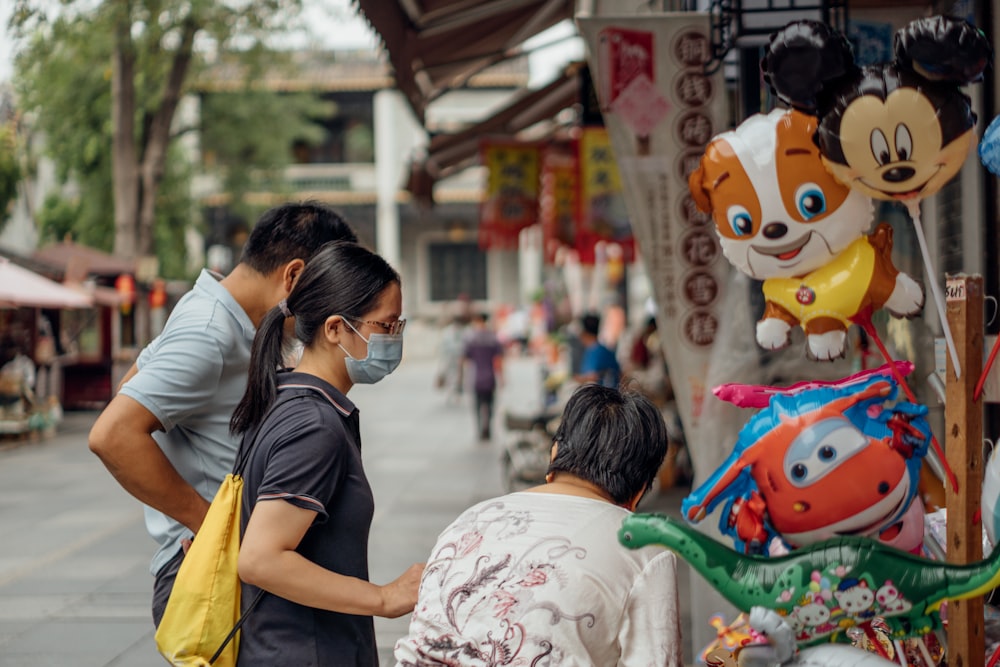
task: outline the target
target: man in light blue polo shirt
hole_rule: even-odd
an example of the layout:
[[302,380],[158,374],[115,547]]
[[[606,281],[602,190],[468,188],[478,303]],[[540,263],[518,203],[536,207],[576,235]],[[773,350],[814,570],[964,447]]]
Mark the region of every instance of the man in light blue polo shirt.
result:
[[257,325],[266,313],[287,296],[304,265],[324,243],[339,240],[357,241],[354,232],[338,214],[322,204],[310,202],[280,205],[264,213],[251,232],[238,265],[224,278],[204,269],[192,290],[177,303],[161,334],[143,350],[115,396],[96,421],[89,435],[89,445],[124,489],[145,504],[146,529],[159,545],[150,567],[154,576],[153,619],[158,626],[184,552],[183,544],[196,533],[223,478],[231,471],[239,441],[228,433],[231,414],[245,391],[252,343]]

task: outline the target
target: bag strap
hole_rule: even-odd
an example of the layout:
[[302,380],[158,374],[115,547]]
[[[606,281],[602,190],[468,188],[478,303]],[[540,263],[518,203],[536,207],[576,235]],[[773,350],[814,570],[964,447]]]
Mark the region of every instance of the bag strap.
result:
[[246,610],[242,613],[240,618],[229,633],[224,639],[219,647],[209,660],[209,664],[214,664],[229,643],[235,636],[247,619],[249,615],[255,608],[266,591],[260,588],[257,594]]
[[[295,399],[310,396],[307,394],[292,394],[275,401],[261,420],[256,429],[250,437],[246,447],[241,446],[232,472],[237,475],[242,475],[243,469],[247,463],[260,431],[261,427],[266,419],[279,405]],[[242,614],[232,629],[227,635],[209,661],[210,665],[215,663],[230,642],[240,630],[250,614],[256,607],[265,593],[265,589],[259,589],[252,602]]]
[[[267,410],[246,442],[245,446],[241,443],[232,471],[234,475],[242,475],[244,468],[248,462],[261,429],[265,421],[278,406],[288,402],[297,398],[308,396],[308,394],[290,394],[292,395],[279,396],[271,406]],[[278,391],[280,395],[280,385]]]

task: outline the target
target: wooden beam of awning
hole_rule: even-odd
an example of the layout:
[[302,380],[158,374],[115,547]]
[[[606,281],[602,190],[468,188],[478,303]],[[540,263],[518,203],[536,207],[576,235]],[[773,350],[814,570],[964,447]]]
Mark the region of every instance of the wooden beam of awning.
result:
[[426,205],[433,203],[432,191],[435,182],[474,164],[478,158],[480,140],[485,137],[514,137],[543,121],[553,119],[559,112],[580,102],[580,92],[582,63],[574,63],[566,68],[561,76],[542,88],[523,92],[515,97],[512,101],[489,117],[475,124],[453,133],[435,135],[430,141],[425,156],[411,163],[407,188],[418,201]]
[[405,96],[421,124],[428,103],[449,89],[461,87],[482,70],[519,53],[518,47],[530,38],[566,19],[573,19],[575,0],[353,0],[360,12],[379,35],[392,65],[397,86]]

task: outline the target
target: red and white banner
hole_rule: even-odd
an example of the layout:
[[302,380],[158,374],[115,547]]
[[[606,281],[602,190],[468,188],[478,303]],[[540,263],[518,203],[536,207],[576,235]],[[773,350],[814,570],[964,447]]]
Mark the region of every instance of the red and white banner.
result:
[[624,189],[632,229],[652,287],[661,339],[685,432],[693,458],[702,447],[700,432],[709,419],[704,411],[713,399],[708,382],[709,366],[721,319],[724,286],[731,268],[722,255],[710,217],[698,211],[688,191],[687,176],[696,167],[710,137],[726,128],[726,105],[722,74],[705,74],[704,67],[710,56],[710,26],[707,14],[687,12],[613,17],[579,17],[577,21],[588,48],[588,59]]
[[553,264],[560,249],[575,247],[579,192],[579,173],[576,141],[550,144],[543,150],[541,173],[541,191],[539,209],[539,216],[542,229],[544,261],[548,264]]

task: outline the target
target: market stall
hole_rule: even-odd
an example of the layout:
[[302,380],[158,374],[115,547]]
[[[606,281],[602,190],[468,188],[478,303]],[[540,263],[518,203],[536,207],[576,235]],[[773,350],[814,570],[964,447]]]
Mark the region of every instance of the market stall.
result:
[[[682,505],[683,521],[641,513],[625,521],[620,540],[632,549],[655,543],[673,549],[743,616],[741,621],[713,621],[733,643],[701,654],[708,664],[983,665],[987,659],[983,596],[1000,583],[1000,549],[982,558],[982,455],[983,279],[976,275],[943,275],[934,264],[921,223],[922,203],[958,176],[979,142],[967,86],[980,80],[992,61],[992,49],[982,32],[963,19],[940,16],[916,19],[897,30],[890,59],[862,67],[845,35],[822,21],[793,21],[770,36],[760,67],[779,105],[769,113],[753,114],[725,133],[712,112],[718,82],[699,64],[709,62],[710,27],[706,16],[675,14],[580,19],[612,144],[629,186],[627,201],[637,240],[651,270],[667,358],[685,396],[685,430],[696,460],[697,484]],[[696,274],[751,293],[746,278],[756,281],[760,301],[751,335],[758,350],[798,352],[800,361],[783,367],[783,382],[756,382],[736,377],[746,366],[747,348],[731,342],[745,328],[721,323],[746,304],[699,304],[688,286]],[[935,434],[927,405],[917,398],[906,345],[887,345],[882,338],[893,321],[916,317],[936,320],[942,334],[944,425]],[[853,352],[858,336],[878,350],[878,361],[843,372],[837,361]],[[923,265],[898,267],[892,243],[900,230],[918,246]],[[748,412],[736,438],[723,435],[720,402]],[[905,214],[905,231],[874,217],[881,201]],[[734,442],[727,455],[707,466],[715,442]],[[990,132],[979,149],[984,164],[994,172]]]
[[65,286],[0,257],[0,437],[21,437],[50,427],[61,406],[38,388],[39,377],[48,372],[53,354],[53,332],[42,316],[42,309],[89,309],[92,305],[90,295]]

